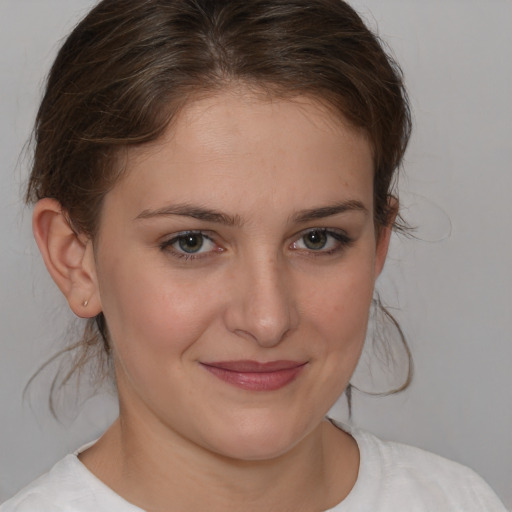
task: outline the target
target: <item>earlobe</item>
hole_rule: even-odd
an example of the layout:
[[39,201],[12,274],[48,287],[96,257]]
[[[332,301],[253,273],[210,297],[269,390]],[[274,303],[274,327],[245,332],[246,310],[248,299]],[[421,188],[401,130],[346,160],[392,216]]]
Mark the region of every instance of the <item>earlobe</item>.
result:
[[33,219],[33,228],[34,236],[48,271],[59,288],[66,298],[70,307],[77,316],[85,318],[93,317],[101,312],[101,305],[97,282],[92,241],[86,237],[82,237],[73,230],[59,202],[54,199],[46,198],[39,201],[34,208]]

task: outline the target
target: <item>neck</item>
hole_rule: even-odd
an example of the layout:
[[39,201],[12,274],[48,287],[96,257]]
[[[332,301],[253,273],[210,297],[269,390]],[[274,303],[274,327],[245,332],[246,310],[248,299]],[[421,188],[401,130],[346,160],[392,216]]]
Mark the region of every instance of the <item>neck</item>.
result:
[[80,459],[97,477],[128,501],[150,512],[194,510],[259,512],[266,509],[275,512],[325,510],[339,503],[350,491],[357,477],[359,454],[354,440],[347,434],[325,421],[288,452],[269,460],[244,461],[222,456],[190,442],[157,421],[152,423],[127,413],[121,407],[121,415],[97,444],[83,454]]

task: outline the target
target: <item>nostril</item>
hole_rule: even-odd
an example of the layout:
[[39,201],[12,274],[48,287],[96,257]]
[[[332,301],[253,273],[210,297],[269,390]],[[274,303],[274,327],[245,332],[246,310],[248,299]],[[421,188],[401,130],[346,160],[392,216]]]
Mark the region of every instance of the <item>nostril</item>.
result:
[[289,335],[293,328],[293,323],[290,312],[289,307],[283,308],[284,307],[276,308],[275,305],[264,311],[260,308],[250,307],[245,307],[241,301],[237,301],[230,309],[228,317],[228,326],[232,332],[241,337],[255,342],[262,346],[272,347],[278,344]]
[[298,320],[298,315],[295,305],[296,296],[291,288],[292,283],[286,271],[275,258],[270,261],[264,258],[257,258],[249,262],[245,261],[244,272],[239,273],[232,289],[232,293],[226,313],[227,325],[229,330],[242,337],[254,341],[262,346],[270,347],[278,344],[290,334]]

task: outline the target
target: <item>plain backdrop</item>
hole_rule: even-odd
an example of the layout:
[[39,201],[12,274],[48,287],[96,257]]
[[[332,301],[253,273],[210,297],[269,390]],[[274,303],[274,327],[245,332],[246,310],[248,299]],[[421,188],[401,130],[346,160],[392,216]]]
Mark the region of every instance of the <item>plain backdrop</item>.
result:
[[[386,438],[411,443],[471,466],[491,484],[508,507],[512,508],[512,129],[512,0],[355,0],[351,2],[389,45],[403,67],[411,98],[415,127],[400,183],[404,216],[417,228],[413,239],[393,237],[390,257],[379,285],[381,295],[400,321],[409,341],[415,361],[415,376],[409,391],[389,397],[373,397],[354,392],[353,422]],[[42,82],[58,47],[59,41],[95,2],[88,0],[0,0],[0,330],[0,503],[71,450],[98,436],[115,416],[115,399],[106,392],[86,402],[72,388],[62,400],[60,423],[54,420],[48,410],[48,389],[52,368],[35,381],[23,401],[22,392],[29,378],[43,362],[65,344],[70,313],[44,269],[31,236],[30,211],[24,209],[21,197],[31,158],[22,156],[42,90]],[[355,378],[359,386],[382,391],[377,365],[371,376],[363,367]],[[340,403],[333,413],[346,418],[346,408]]]

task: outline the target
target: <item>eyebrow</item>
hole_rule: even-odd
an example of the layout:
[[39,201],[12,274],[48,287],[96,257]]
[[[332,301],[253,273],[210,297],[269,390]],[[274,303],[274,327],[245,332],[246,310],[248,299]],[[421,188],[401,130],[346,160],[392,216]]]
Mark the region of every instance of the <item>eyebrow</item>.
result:
[[304,210],[299,212],[292,217],[292,220],[297,223],[302,223],[325,218],[351,211],[360,211],[368,215],[368,210],[363,203],[357,200],[348,200],[328,206]]
[[243,223],[239,215],[232,216],[228,214],[199,206],[187,204],[176,204],[153,210],[143,210],[135,219],[149,219],[159,217],[173,216],[173,215],[189,217],[204,221],[232,226],[239,226]]
[[[151,210],[147,209],[142,211],[135,219],[136,220],[172,216],[176,215],[194,218],[199,220],[231,226],[240,226],[244,223],[239,215],[231,215],[200,206],[186,204],[181,204],[169,205],[162,208]],[[294,214],[291,218],[292,222],[297,223],[302,223],[325,218],[351,211],[361,211],[367,215],[368,210],[361,201],[354,200],[349,200],[322,207],[307,209]]]

